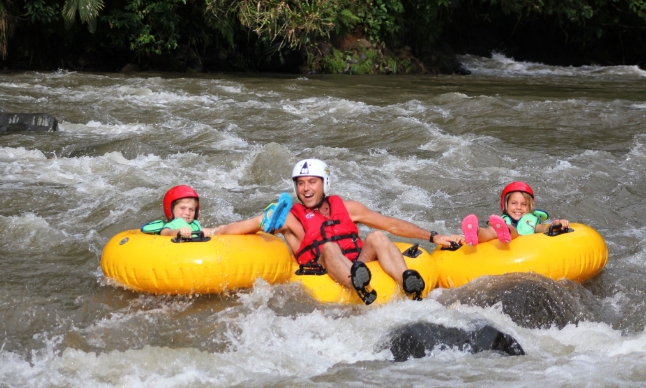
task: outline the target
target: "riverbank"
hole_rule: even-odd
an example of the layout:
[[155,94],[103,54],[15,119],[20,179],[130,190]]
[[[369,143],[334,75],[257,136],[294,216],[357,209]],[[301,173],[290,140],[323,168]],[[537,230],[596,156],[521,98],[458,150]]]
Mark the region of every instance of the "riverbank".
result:
[[0,15],[0,70],[58,70],[108,72],[153,71],[176,72],[262,72],[304,74],[469,74],[469,69],[457,60],[456,54],[489,57],[495,52],[517,60],[557,66],[637,66],[646,70],[646,0],[584,2],[578,0],[566,4],[486,1],[478,2],[431,0],[383,0],[367,1],[341,0],[314,0],[307,2],[291,0],[207,0],[203,2],[180,0],[123,0],[105,3],[101,0],[88,0],[83,9],[75,9],[79,2],[65,1],[63,13],[60,4],[52,0],[7,3]]
[[195,49],[185,46],[165,55],[155,56],[144,62],[129,59],[129,55],[107,55],[97,52],[81,54],[64,54],[58,60],[42,61],[34,61],[32,57],[4,62],[3,70],[30,70],[47,71],[60,70],[129,73],[143,71],[155,71],[189,73],[231,72],[313,74],[389,75],[400,74],[448,74],[467,75],[471,72],[464,64],[460,62],[452,48],[447,45],[435,45],[416,55],[409,46],[391,47],[384,42],[376,43],[360,35],[349,35],[328,40],[320,40],[301,49],[288,50],[268,56],[262,60],[242,49],[220,49],[200,54]]

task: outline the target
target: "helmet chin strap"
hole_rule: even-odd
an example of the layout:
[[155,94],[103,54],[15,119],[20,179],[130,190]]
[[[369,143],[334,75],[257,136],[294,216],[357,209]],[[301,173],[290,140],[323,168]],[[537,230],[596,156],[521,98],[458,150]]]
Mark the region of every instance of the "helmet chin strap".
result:
[[319,203],[314,207],[316,208],[320,208],[324,201],[325,201],[326,197],[326,195],[324,194],[321,199]]

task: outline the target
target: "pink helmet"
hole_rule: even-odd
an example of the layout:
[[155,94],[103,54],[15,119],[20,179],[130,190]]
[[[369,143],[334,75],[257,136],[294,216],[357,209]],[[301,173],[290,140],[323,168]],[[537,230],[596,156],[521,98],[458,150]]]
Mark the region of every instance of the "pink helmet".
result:
[[524,182],[512,182],[506,186],[503,190],[501,194],[501,199],[500,203],[501,211],[505,212],[506,208],[505,197],[509,194],[513,192],[524,192],[529,194],[534,199],[534,193],[532,189],[529,185]]
[[185,185],[178,185],[168,190],[165,195],[163,201],[163,209],[166,217],[170,220],[174,219],[171,205],[172,207],[173,202],[179,199],[186,198],[195,198],[198,202],[195,214],[195,219],[198,219],[199,211],[199,197],[197,193],[194,189],[189,186]]

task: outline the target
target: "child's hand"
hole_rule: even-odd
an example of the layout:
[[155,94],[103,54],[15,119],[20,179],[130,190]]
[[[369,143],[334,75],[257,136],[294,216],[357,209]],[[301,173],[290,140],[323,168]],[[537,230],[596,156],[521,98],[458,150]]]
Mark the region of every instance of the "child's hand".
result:
[[179,229],[179,231],[181,236],[187,238],[191,238],[192,232],[191,228],[189,227],[183,227]]
[[561,224],[563,229],[568,229],[570,224],[568,220],[562,219],[555,219],[552,224],[555,225]]

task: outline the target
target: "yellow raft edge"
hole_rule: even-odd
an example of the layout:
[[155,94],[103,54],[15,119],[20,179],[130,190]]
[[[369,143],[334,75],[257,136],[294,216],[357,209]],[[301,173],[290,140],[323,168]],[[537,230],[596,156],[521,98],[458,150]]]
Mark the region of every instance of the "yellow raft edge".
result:
[[597,231],[585,224],[573,223],[569,226],[573,232],[551,237],[544,234],[536,234],[518,237],[508,245],[495,240],[472,246],[464,245],[456,251],[444,250],[439,247],[434,250],[431,255],[438,265],[439,275],[438,286],[444,288],[459,287],[481,276],[492,275],[501,275],[514,272],[536,273],[555,280],[566,279],[581,283],[598,275],[607,264],[608,252],[605,242]]

